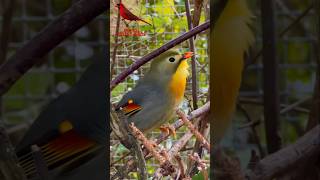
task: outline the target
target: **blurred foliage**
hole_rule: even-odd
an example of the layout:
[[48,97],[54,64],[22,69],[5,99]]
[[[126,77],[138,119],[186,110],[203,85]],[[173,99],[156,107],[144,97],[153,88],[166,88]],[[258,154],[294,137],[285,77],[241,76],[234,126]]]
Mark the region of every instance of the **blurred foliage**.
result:
[[[103,14],[79,30],[51,51],[47,56],[43,57],[45,62],[42,64],[38,64],[27,73],[8,91],[3,98],[1,114],[8,126],[24,122],[32,122],[38,115],[45,105],[53,99],[69,89],[79,78],[94,56],[106,43],[107,26],[106,25],[106,14]],[[12,56],[16,50],[31,39],[49,23],[70,7],[76,1],[68,0],[53,0],[43,1],[30,0],[26,1],[17,1],[15,9],[12,29],[11,40],[8,49],[8,57]],[[2,18],[0,21],[2,23]]]
[[[277,57],[280,63],[279,70],[279,76],[280,96],[281,104],[285,105],[289,105],[298,101],[304,98],[312,96],[315,82],[315,74],[316,50],[314,45],[315,29],[316,23],[314,17],[314,12],[310,11],[300,22],[295,24],[283,37],[277,39]],[[251,149],[253,149],[259,154],[256,143],[254,142],[251,127],[240,129],[238,128],[248,123],[248,120],[239,109],[233,119],[234,123],[223,142],[225,149],[232,149],[232,153],[236,153],[240,160],[243,168],[247,167],[250,157]],[[291,111],[281,115],[280,122],[281,125],[280,134],[282,138],[283,146],[294,142],[303,134],[308,118],[309,114],[301,111]],[[290,24],[313,2],[310,0],[305,1],[295,0],[282,0],[276,3],[276,10],[277,34],[284,30]],[[263,100],[262,67],[262,58],[260,57],[255,65],[250,66],[244,73],[240,95],[242,97],[254,99],[259,101]],[[243,103],[242,104],[250,116],[250,120],[255,121],[260,119],[260,124],[255,127],[263,148],[266,150],[265,131],[265,127],[263,121],[263,103]],[[256,16],[254,24],[252,26],[256,34],[256,42],[252,48],[253,54],[257,53],[261,48],[261,28],[260,5],[260,1],[250,1],[251,8]],[[300,107],[308,110],[310,107],[310,101],[302,104]]]

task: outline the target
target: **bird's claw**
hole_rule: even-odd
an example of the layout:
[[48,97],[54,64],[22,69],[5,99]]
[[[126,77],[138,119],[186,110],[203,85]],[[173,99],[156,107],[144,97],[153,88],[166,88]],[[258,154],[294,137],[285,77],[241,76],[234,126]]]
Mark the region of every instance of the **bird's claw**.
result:
[[176,132],[174,126],[173,126],[169,124],[165,124],[161,126],[159,127],[161,128],[159,128],[161,132],[162,132],[168,135],[172,135],[175,139],[176,135]]

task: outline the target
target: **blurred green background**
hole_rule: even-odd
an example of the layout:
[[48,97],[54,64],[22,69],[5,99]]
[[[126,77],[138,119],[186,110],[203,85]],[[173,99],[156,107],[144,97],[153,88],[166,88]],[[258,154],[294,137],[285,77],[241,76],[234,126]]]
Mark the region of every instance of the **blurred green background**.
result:
[[[280,130],[283,146],[285,146],[296,141],[298,137],[302,136],[308,120],[316,78],[316,70],[317,66],[316,61],[318,52],[316,46],[317,41],[316,26],[317,22],[315,9],[311,9],[301,20],[296,22],[283,36],[277,38],[277,57],[279,61],[279,81],[281,110],[290,105],[299,101],[302,103],[289,112],[281,113],[280,122],[281,126]],[[237,112],[233,120],[233,124],[222,144],[230,154],[237,156],[240,160],[242,168],[246,168],[251,156],[251,150],[253,149],[260,155],[267,152],[266,147],[265,127],[263,121],[263,85],[262,58],[260,57],[255,64],[249,66],[244,72],[238,105]],[[277,36],[300,16],[306,10],[313,4],[311,0],[302,1],[298,0],[275,0],[276,30]],[[261,17],[260,12],[260,1],[252,1],[248,1],[255,16],[255,22],[252,26],[256,36],[256,42],[249,52],[248,60],[252,60],[262,47]],[[258,123],[254,126],[257,133],[253,133],[251,126],[244,127],[250,120]],[[259,151],[255,137],[258,134],[258,139],[262,147],[263,152]]]

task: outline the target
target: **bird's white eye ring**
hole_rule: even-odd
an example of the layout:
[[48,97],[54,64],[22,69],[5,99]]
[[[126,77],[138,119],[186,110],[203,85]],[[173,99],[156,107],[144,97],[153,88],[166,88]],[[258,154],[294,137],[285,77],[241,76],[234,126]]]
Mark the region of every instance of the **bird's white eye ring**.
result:
[[176,59],[172,57],[170,58],[169,59],[170,62],[174,62],[175,60]]

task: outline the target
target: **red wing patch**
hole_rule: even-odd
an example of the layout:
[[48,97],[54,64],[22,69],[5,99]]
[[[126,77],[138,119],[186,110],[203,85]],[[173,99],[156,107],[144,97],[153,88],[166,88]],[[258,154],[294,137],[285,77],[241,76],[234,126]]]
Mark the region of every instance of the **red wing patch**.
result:
[[134,101],[130,100],[129,100],[127,104],[125,105],[127,106],[123,106],[122,109],[122,111],[126,114],[124,115],[131,116],[136,113],[142,109],[142,107],[132,102]]

